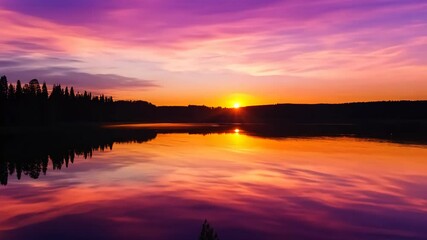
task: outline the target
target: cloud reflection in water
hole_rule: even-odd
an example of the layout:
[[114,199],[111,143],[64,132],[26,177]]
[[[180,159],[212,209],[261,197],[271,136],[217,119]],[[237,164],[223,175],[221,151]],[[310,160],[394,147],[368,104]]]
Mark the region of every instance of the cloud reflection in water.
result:
[[209,219],[222,239],[422,239],[427,237],[427,231],[423,225],[427,220],[427,201],[423,190],[427,185],[427,165],[425,161],[426,147],[343,138],[307,138],[269,139],[253,137],[233,132],[229,134],[191,135],[187,134],[158,134],[154,140],[143,143],[116,143],[111,151],[95,152],[90,160],[77,157],[72,167],[58,171],[48,170],[47,175],[35,180],[25,177],[19,181],[12,177],[0,193],[0,235],[8,239],[96,239],[193,239],[197,238],[204,219]]

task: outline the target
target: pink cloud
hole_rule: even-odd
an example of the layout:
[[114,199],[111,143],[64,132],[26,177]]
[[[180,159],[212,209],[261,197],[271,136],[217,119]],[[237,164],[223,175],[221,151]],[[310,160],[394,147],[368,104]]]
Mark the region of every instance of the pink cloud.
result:
[[[298,1],[253,1],[242,3],[219,2],[211,3],[164,1],[93,1],[89,3],[85,1],[44,2],[29,0],[21,2],[7,0],[0,4],[0,13],[6,24],[0,31],[2,38],[0,42],[0,60],[10,62],[20,58],[40,60],[38,65],[28,65],[28,69],[55,67],[72,67],[91,75],[110,74],[139,79],[152,79],[161,83],[165,89],[173,88],[181,82],[177,73],[185,73],[189,82],[205,81],[197,76],[208,74],[208,79],[232,79],[244,74],[246,78],[268,76],[282,77],[277,88],[287,89],[289,77],[300,79],[301,88],[307,85],[319,87],[316,91],[327,95],[328,90],[321,88],[323,80],[346,81],[350,87],[355,80],[375,85],[388,80],[388,72],[400,73],[392,78],[411,76],[414,83],[425,77],[421,70],[426,66],[427,58],[421,54],[425,49],[423,39],[426,34],[425,16],[427,8],[425,1],[392,1],[384,2],[358,1],[318,1],[314,3],[302,3]],[[78,62],[43,61],[48,58],[74,59]],[[229,81],[218,81],[218,88],[231,88]],[[256,93],[257,88],[245,89],[250,95]],[[386,96],[382,89],[377,89],[379,98]],[[415,90],[426,86],[418,84],[411,85]],[[353,95],[352,88],[339,89]],[[412,94],[404,93],[411,98],[420,98]],[[418,73],[401,70],[405,68],[414,70]],[[188,84],[189,91],[196,84]],[[259,78],[259,88],[264,82]],[[397,88],[391,91],[400,94]],[[192,95],[187,91],[183,95]]]

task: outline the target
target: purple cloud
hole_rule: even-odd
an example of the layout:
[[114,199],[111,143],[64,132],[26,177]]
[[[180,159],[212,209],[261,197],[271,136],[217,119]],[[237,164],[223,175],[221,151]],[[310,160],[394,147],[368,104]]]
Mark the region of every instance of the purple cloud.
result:
[[[185,73],[188,90],[198,81],[205,81],[197,76],[208,74],[208,79],[232,79],[238,76],[257,78],[258,83],[246,91],[250,95],[258,94],[258,88],[266,88],[260,76],[276,76],[279,84],[271,89],[295,87],[290,79],[302,79],[295,88],[302,89],[310,85],[325,97],[330,95],[324,81],[329,78],[337,87],[339,82],[346,82],[347,92],[335,89],[343,95],[355,96],[353,85],[359,82],[364,82],[377,90],[379,98],[367,94],[361,98],[375,100],[397,96],[410,96],[416,100],[426,94],[417,89],[425,89],[425,84],[409,84],[416,92],[403,91],[400,87],[390,90],[379,85],[394,81],[402,85],[409,85],[398,79],[409,79],[413,82],[421,82],[425,74],[421,69],[426,65],[427,57],[421,54],[425,49],[427,3],[422,0],[397,1],[393,0],[371,1],[367,0],[353,1],[324,0],[305,2],[295,0],[203,1],[192,0],[188,1],[164,0],[139,1],[135,0],[119,1],[107,0],[103,1],[3,0],[0,4],[0,13],[6,23],[1,32],[0,49],[3,54],[16,55],[4,59],[10,62],[21,58],[43,59],[36,66],[32,65],[26,69],[48,68],[58,65],[55,60],[43,61],[49,57],[76,59],[80,64],[68,62],[60,65],[80,69],[90,69],[91,73],[101,74],[105,73],[139,79],[167,79],[166,92],[155,92],[155,97],[169,97],[170,91],[183,81],[177,73]],[[236,84],[223,80],[214,85],[218,89],[234,89]],[[278,101],[290,101],[278,95]]]
[[94,74],[80,71],[82,70],[69,67],[49,67],[45,68],[26,69],[20,68],[8,70],[6,69],[0,70],[1,74],[0,75],[7,75],[9,82],[14,82],[19,79],[21,82],[25,83],[30,80],[35,78],[42,82],[46,82],[50,85],[55,84],[60,84],[63,86],[72,86],[79,87],[75,90],[87,90],[98,94],[102,93],[109,94],[101,91],[112,89],[124,89],[135,88],[140,90],[159,86],[154,81],[134,78],[113,74]]

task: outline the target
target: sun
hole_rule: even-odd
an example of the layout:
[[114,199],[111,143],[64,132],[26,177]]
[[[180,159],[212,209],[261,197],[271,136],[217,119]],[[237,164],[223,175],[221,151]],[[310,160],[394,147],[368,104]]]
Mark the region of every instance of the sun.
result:
[[236,109],[240,108],[240,103],[237,102],[233,104],[233,107]]

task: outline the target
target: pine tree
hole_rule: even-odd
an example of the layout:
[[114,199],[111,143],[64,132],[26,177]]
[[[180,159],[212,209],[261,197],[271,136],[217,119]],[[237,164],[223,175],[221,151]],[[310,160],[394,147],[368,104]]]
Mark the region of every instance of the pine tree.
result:
[[73,87],[71,87],[70,90],[70,95],[71,99],[74,99],[75,97],[75,95]]
[[68,87],[66,87],[65,90],[64,95],[67,100],[69,98],[69,94]]
[[7,96],[8,94],[8,100],[14,100],[15,98],[15,89],[13,85],[11,84],[9,84],[8,92]]
[[29,83],[29,92],[31,96],[36,96],[42,93],[41,92],[41,91],[39,83],[37,79],[32,79]]
[[42,99],[43,100],[47,100],[48,98],[48,90],[45,82],[43,82],[41,95]]
[[23,92],[23,91],[20,80],[18,80],[16,86],[16,90],[15,95],[17,100],[18,98],[18,100],[22,98]]
[[0,101],[5,101],[7,98],[8,85],[6,75],[5,77],[4,75],[0,77]]

